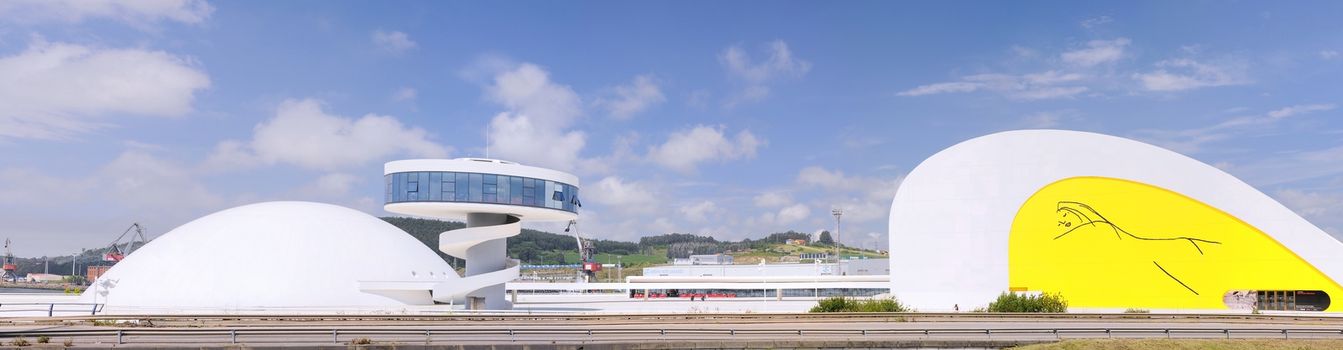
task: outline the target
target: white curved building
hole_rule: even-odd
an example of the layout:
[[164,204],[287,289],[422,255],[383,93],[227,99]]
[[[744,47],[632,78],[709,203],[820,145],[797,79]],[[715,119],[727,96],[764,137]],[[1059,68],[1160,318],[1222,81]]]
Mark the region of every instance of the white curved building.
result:
[[1340,303],[1330,303],[1330,296],[1343,296],[1343,244],[1271,198],[1222,170],[1166,149],[1118,137],[1082,132],[1051,130],[1028,130],[997,133],[961,142],[926,159],[904,179],[893,200],[889,219],[892,293],[922,311],[983,306],[1004,291],[1061,293],[1076,308],[1109,309],[1244,309],[1314,311],[1341,311]]
[[389,280],[418,281],[424,283],[451,283],[460,279],[447,263],[416,239],[382,220],[359,211],[334,205],[308,202],[266,202],[237,207],[210,214],[183,225],[157,238],[128,256],[100,277],[82,297],[83,301],[105,303],[109,308],[127,312],[166,312],[188,310],[256,310],[282,308],[374,307],[432,303],[429,291],[393,291],[375,294],[361,291],[363,281]]
[[[432,285],[434,301],[463,304],[473,309],[511,309],[511,303],[505,299],[505,283],[519,277],[518,261],[506,258],[506,238],[519,234],[521,221],[569,221],[577,218],[577,210],[581,205],[578,195],[578,177],[563,172],[492,159],[462,158],[458,159],[425,159],[394,161],[385,164],[386,194],[385,210],[397,213],[431,217],[466,217],[467,228],[440,233],[439,249],[447,254],[466,260],[466,276],[460,280]],[[422,288],[410,285],[389,286],[385,289]]]

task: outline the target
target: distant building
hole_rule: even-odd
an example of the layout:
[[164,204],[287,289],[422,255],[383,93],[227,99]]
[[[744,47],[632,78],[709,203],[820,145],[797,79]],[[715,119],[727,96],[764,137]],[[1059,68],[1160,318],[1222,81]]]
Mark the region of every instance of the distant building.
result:
[[798,255],[800,259],[817,259],[815,260],[829,259],[830,255],[829,253],[802,253]]
[[805,245],[808,243],[807,240],[801,239],[790,239],[785,241],[786,245]]
[[87,278],[89,281],[93,281],[97,280],[100,276],[108,271],[112,266],[109,265],[105,266],[87,266]]
[[673,265],[732,265],[734,262],[733,256],[724,254],[711,254],[709,255],[692,255],[687,258],[683,259],[678,258],[673,260]]
[[60,275],[51,274],[35,273],[29,273],[25,279],[29,282],[34,283],[56,283],[63,282],[66,276]]
[[856,276],[889,275],[889,259],[854,259],[841,261],[840,270],[836,272],[834,263],[795,263],[758,265],[754,264],[744,265],[689,265],[663,266],[644,268],[642,276],[708,277],[785,276],[833,276],[837,275]]

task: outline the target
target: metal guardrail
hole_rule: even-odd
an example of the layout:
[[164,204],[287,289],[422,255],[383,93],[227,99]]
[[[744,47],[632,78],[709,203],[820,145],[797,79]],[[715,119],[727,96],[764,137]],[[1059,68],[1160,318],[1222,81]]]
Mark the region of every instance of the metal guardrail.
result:
[[706,328],[642,328],[620,329],[582,328],[527,328],[493,327],[460,329],[406,328],[274,328],[239,327],[208,329],[41,329],[25,331],[0,331],[0,338],[49,336],[113,341],[117,344],[187,343],[208,344],[263,343],[315,344],[346,343],[362,339],[374,342],[419,343],[476,341],[502,343],[547,341],[575,342],[652,341],[741,340],[807,340],[822,341],[827,337],[845,340],[881,341],[934,340],[951,337],[957,340],[982,341],[1044,341],[1087,338],[1266,339],[1343,339],[1343,328],[1204,328],[1192,327],[1156,328],[1132,327],[1020,328],[881,329],[792,328],[788,329],[737,329],[730,327]]
[[[97,307],[96,315],[83,316],[27,317],[0,317],[0,324],[20,322],[26,324],[45,322],[132,320],[159,322],[308,322],[316,321],[355,322],[527,322],[549,321],[608,323],[612,321],[639,322],[655,322],[686,321],[728,323],[733,322],[804,322],[918,321],[943,321],[1008,319],[1026,321],[1102,320],[1117,321],[1149,321],[1153,320],[1176,321],[1277,323],[1286,322],[1343,323],[1343,316],[1324,316],[1253,314],[1081,313],[1060,313],[1056,314],[1038,313],[651,313],[629,314],[582,314],[542,313],[532,314],[510,313],[502,314],[470,313],[399,315],[353,314],[236,314],[115,315],[101,314],[101,304],[64,304],[69,305],[83,305],[90,308]],[[48,303],[33,303],[33,305],[48,305]]]
[[7,313],[35,313],[46,312],[48,317],[54,317],[57,313],[68,314],[84,314],[95,315],[102,310],[104,304],[96,303],[41,303],[34,302],[30,303],[0,303],[0,315]]

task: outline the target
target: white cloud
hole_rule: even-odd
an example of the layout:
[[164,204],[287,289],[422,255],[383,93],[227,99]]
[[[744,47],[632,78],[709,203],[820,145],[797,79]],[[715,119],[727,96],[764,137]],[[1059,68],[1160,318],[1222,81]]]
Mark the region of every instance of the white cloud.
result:
[[531,119],[538,125],[548,128],[567,128],[581,113],[581,99],[569,86],[558,84],[550,80],[549,73],[537,65],[524,63],[494,75],[493,84],[487,88],[487,96],[491,101],[501,104],[514,113]]
[[1272,157],[1268,157],[1255,162],[1236,165],[1237,175],[1245,179],[1250,183],[1260,187],[1290,183],[1303,180],[1324,179],[1343,175],[1343,146],[1322,149],[1276,154]]
[[417,43],[411,40],[406,33],[398,31],[389,31],[377,30],[372,33],[371,38],[372,42],[381,49],[390,53],[396,54],[400,54],[417,47]]
[[1083,27],[1087,29],[1092,29],[1101,25],[1107,24],[1113,22],[1112,18],[1108,16],[1098,16],[1100,17],[1089,18],[1081,21],[1079,24]]
[[816,187],[826,190],[857,193],[862,194],[870,198],[884,198],[889,201],[894,194],[901,179],[887,180],[873,177],[853,176],[848,176],[839,170],[830,170],[817,166],[810,166],[800,170],[796,180],[799,184]]
[[962,77],[961,81],[937,83],[919,86],[912,89],[897,93],[898,96],[919,96],[948,93],[964,93],[984,90],[998,93],[1013,99],[1032,100],[1072,97],[1087,91],[1088,87],[1073,85],[1083,80],[1085,76],[1079,73],[1069,73],[1053,70],[1037,73],[1020,75],[1000,74],[994,73],[973,75]]
[[1245,68],[1243,64],[1235,62],[1208,63],[1186,58],[1161,61],[1155,64],[1158,69],[1147,73],[1138,73],[1133,75],[1134,79],[1138,80],[1145,89],[1152,91],[1173,92],[1209,87],[1213,87],[1248,84],[1250,80],[1245,76]]
[[763,140],[758,138],[747,130],[740,131],[731,139],[725,136],[722,127],[715,127],[700,125],[690,130],[672,133],[664,144],[651,147],[648,154],[650,160],[667,168],[686,173],[693,173],[699,164],[708,161],[723,161],[754,157],[758,148],[764,144]]
[[105,119],[120,115],[137,115],[163,117],[176,117],[191,113],[196,92],[210,87],[210,79],[192,60],[163,52],[137,49],[101,49],[65,43],[49,43],[37,38],[25,51],[0,59],[0,111],[0,137],[43,139],[62,139],[112,125]]
[[392,100],[400,102],[408,101],[412,101],[416,99],[418,95],[418,93],[416,89],[408,87],[402,87],[394,92],[392,95]]
[[799,203],[780,209],[775,218],[779,224],[791,224],[807,218],[810,214],[810,208],[803,204]]
[[120,204],[137,210],[162,211],[184,210],[190,208],[213,208],[224,204],[223,198],[211,192],[200,182],[200,178],[194,174],[189,166],[165,160],[141,151],[127,151],[100,170],[103,183],[98,187]]
[[1130,40],[1126,38],[1119,38],[1111,40],[1095,40],[1088,42],[1086,48],[1065,52],[1061,54],[1061,59],[1068,64],[1084,67],[1089,67],[1117,61],[1123,57],[1125,49],[1130,43]]
[[1274,195],[1278,199],[1285,205],[1292,209],[1302,216],[1310,219],[1331,218],[1336,217],[1343,214],[1343,196],[1335,194],[1328,194],[1316,192],[1308,192],[1292,189],[1275,191]]
[[1049,111],[1039,112],[1028,115],[1021,120],[1018,124],[1022,128],[1042,129],[1057,128],[1064,125],[1065,122],[1073,122],[1081,119],[1080,115],[1075,110],[1061,110],[1059,111]]
[[1312,104],[1310,105],[1300,105],[1292,106],[1268,112],[1267,116],[1274,119],[1286,118],[1295,115],[1304,114],[1321,111],[1328,111],[1336,108],[1335,104]]
[[404,126],[394,117],[371,114],[355,119],[327,113],[318,99],[285,100],[277,109],[274,117],[257,125],[254,129],[253,139],[246,143],[232,140],[221,142],[206,164],[212,168],[284,163],[314,169],[332,170],[356,166],[394,155],[407,155],[421,157],[446,157],[450,149],[429,140],[425,129]]
[[786,77],[794,78],[804,76],[811,68],[811,63],[807,61],[794,57],[786,42],[778,39],[768,44],[767,50],[769,57],[761,62],[753,62],[745,50],[736,45],[726,48],[719,56],[720,63],[727,69],[730,76],[744,81],[747,85],[742,94],[738,99],[742,101],[752,101],[762,99],[769,94],[768,82]]
[[576,163],[580,161],[579,154],[586,144],[586,135],[579,131],[563,132],[540,123],[526,115],[517,115],[506,113],[500,113],[491,120],[488,131],[490,139],[489,146],[490,157],[513,161],[528,165],[570,170],[575,168]]
[[628,119],[634,115],[641,112],[654,105],[662,103],[666,100],[655,80],[651,75],[639,75],[634,78],[630,85],[622,85],[611,88],[607,97],[597,99],[593,104],[607,110],[610,115],[617,119]]
[[705,222],[713,214],[719,210],[717,206],[713,201],[705,200],[694,204],[680,207],[680,211],[686,219],[692,222]]
[[1327,60],[1331,60],[1340,57],[1340,53],[1335,50],[1321,50],[1318,54],[1321,59]]
[[956,93],[973,92],[985,87],[984,84],[972,82],[958,81],[960,82],[947,82],[922,85],[896,94],[900,96],[918,96],[948,93]]
[[658,202],[654,191],[646,184],[634,181],[628,181],[616,176],[607,176],[583,191],[583,195],[588,201],[622,211],[631,212],[652,212]]
[[128,1],[104,0],[0,0],[0,19],[7,19],[11,21],[31,23],[49,21],[72,23],[98,18],[110,19],[140,26],[162,21],[172,21],[191,24],[201,23],[207,19],[215,9],[203,0],[150,0]]
[[1286,107],[1270,111],[1260,115],[1246,115],[1234,117],[1211,126],[1197,128],[1177,130],[1139,130],[1138,138],[1184,154],[1192,154],[1200,152],[1206,144],[1225,140],[1255,132],[1260,132],[1274,128],[1278,124],[1290,117],[1324,111],[1333,110],[1336,106],[1332,104],[1307,104]]
[[772,208],[783,207],[793,203],[792,199],[787,193],[777,192],[766,192],[756,196],[753,198],[753,202],[756,206],[766,208]]
[[496,72],[491,84],[485,88],[486,98],[503,106],[508,110],[498,114],[491,120],[488,130],[490,156],[519,162],[525,164],[567,170],[574,169],[580,160],[580,154],[586,143],[586,135],[580,131],[569,131],[570,127],[582,113],[580,97],[569,87],[551,81],[548,72],[535,64],[523,63]]
[[313,188],[321,194],[326,195],[346,195],[359,179],[357,176],[344,173],[332,173],[320,176],[313,184]]

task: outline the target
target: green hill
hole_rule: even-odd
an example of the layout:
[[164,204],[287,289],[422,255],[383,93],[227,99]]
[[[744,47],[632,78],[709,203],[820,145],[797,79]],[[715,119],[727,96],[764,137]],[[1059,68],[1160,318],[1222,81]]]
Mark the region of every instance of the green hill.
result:
[[[812,243],[801,245],[788,245],[789,240],[808,240],[811,235],[792,231],[771,234],[757,240],[747,239],[739,241],[720,241],[713,237],[679,233],[642,237],[638,243],[608,240],[594,240],[597,253],[595,260],[601,263],[622,263],[627,267],[635,268],[663,264],[675,258],[684,258],[694,254],[728,254],[734,256],[736,263],[756,263],[763,259],[769,262],[805,262],[797,257],[802,253],[830,253],[834,251],[833,245]],[[525,263],[546,265],[578,263],[577,244],[572,236],[527,229],[523,229],[520,235],[508,238],[508,255]],[[404,230],[437,252],[438,235],[442,232],[465,227],[465,223],[436,220],[398,217],[384,217],[382,219]],[[847,257],[859,256],[872,258],[885,257],[877,252],[849,247],[843,247],[842,254]],[[455,266],[461,266],[462,260],[438,252],[438,254]]]

